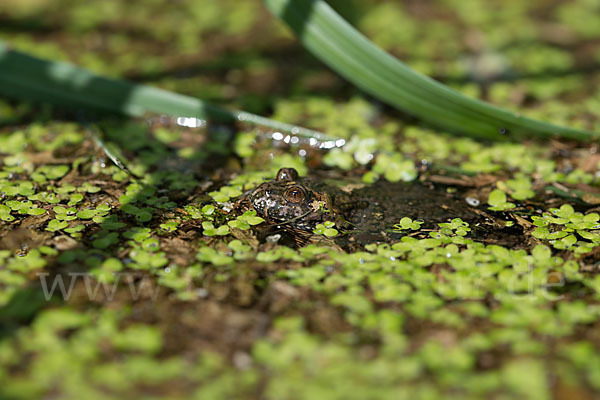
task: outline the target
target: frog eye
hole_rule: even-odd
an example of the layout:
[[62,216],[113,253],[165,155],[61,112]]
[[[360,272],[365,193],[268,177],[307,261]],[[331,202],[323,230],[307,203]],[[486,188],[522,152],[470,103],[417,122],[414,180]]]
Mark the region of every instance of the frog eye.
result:
[[292,181],[298,178],[298,174],[296,170],[293,168],[282,168],[278,171],[277,175],[276,180],[281,181]]
[[285,199],[290,202],[293,203],[298,203],[302,202],[305,198],[305,193],[303,189],[298,186],[294,186],[288,189],[287,189],[285,193],[284,194]]

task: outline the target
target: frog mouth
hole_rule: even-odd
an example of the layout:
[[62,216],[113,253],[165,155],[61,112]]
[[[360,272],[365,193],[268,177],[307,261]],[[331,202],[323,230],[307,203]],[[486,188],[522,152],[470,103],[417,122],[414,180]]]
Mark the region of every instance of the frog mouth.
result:
[[[315,218],[321,214],[319,212],[311,209],[303,213],[292,218],[287,219],[283,220],[272,219],[273,222],[270,222],[274,225],[277,225],[278,227],[287,228],[291,224],[297,223],[299,226],[301,224],[307,228],[303,229],[306,230],[311,226],[314,221],[315,225],[321,219]],[[310,217],[304,221],[302,220],[308,217]]]
[[313,210],[309,210],[309,211],[297,216],[290,219],[285,220],[282,222],[278,223],[278,225],[284,225],[292,223],[297,221],[301,219],[306,217],[314,212]]

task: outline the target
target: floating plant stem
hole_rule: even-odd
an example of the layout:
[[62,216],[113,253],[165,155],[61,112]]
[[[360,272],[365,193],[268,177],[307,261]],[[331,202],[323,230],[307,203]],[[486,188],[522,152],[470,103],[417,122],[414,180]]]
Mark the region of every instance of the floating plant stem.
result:
[[45,60],[11,49],[6,43],[0,41],[0,94],[36,102],[43,102],[72,108],[79,111],[84,110],[108,113],[115,113],[131,116],[141,116],[149,113],[227,122],[242,121],[300,136],[324,141],[333,139],[320,132],[273,120],[246,112],[223,108],[192,97],[149,86],[136,84],[122,80],[112,79],[96,75],[87,70],[68,63]]
[[434,80],[411,69],[400,61],[375,45],[355,29],[322,0],[263,0],[271,12],[288,24],[309,51],[362,90],[399,109],[418,117],[424,121],[452,132],[491,140],[509,137],[535,137],[542,138],[561,137],[580,140],[587,140],[598,138],[596,134],[586,131],[554,125],[522,116],[517,113],[505,110],[479,100],[470,98]]

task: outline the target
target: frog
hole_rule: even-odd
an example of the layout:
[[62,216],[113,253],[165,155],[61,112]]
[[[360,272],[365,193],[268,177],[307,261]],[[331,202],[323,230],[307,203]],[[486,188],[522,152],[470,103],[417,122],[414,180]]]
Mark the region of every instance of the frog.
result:
[[301,178],[295,168],[281,168],[274,179],[263,183],[246,194],[238,201],[238,205],[243,205],[247,208],[252,209],[269,224],[288,229],[295,229],[309,232],[315,229],[317,225],[326,221],[335,219],[339,214],[333,203],[332,190],[326,188],[322,182],[308,178]]
[[470,204],[462,197],[446,186],[421,181],[405,182],[378,181],[371,185],[359,184],[333,184],[323,179],[300,177],[294,168],[281,168],[274,179],[263,183],[243,195],[237,204],[253,210],[278,232],[283,232],[293,235],[295,241],[301,245],[308,243],[307,234],[311,234],[317,225],[331,220],[344,234],[335,239],[345,247],[357,242],[359,247],[370,242],[393,242],[406,234],[393,228],[403,216],[423,222],[421,226],[425,232],[437,229],[439,224],[457,218],[470,224],[475,234],[484,237],[498,228],[493,215],[488,212]]

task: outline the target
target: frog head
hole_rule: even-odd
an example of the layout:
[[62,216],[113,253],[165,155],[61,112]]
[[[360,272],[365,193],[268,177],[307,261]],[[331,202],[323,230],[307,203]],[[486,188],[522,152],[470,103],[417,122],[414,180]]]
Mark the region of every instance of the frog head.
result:
[[319,185],[309,179],[299,177],[297,171],[293,168],[280,168],[274,180],[268,181],[260,185],[245,196],[246,201],[252,209],[256,210],[257,214],[263,218],[269,223],[287,226],[293,228],[310,231],[318,224],[329,218],[327,214],[331,207],[330,197],[327,193],[319,191]]

